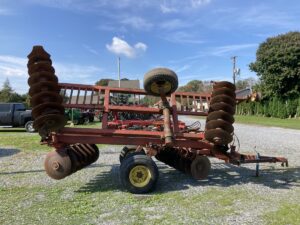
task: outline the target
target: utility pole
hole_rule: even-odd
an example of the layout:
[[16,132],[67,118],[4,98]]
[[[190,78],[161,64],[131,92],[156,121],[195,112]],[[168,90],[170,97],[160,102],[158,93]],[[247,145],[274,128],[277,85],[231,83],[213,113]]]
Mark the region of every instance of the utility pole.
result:
[[237,56],[234,56],[230,58],[233,60],[233,82],[235,86],[236,80],[237,75],[241,74],[240,73],[240,69],[236,68],[236,62]]
[[119,85],[118,85],[120,89],[121,85],[120,72],[120,57],[118,57],[118,75]]

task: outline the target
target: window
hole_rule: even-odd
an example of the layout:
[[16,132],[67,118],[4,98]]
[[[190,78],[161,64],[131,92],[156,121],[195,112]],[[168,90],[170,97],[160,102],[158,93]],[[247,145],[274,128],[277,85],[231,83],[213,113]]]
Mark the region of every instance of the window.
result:
[[25,108],[23,104],[16,104],[15,107],[15,111],[25,111]]
[[9,112],[10,110],[10,104],[0,104],[0,112]]

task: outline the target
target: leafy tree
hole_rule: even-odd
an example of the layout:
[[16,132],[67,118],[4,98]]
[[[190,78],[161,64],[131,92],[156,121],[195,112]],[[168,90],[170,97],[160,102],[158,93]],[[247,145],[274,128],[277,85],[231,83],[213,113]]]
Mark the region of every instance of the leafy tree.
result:
[[197,80],[193,80],[189,82],[186,85],[179,87],[177,91],[186,92],[193,92],[197,93],[204,92],[211,92],[212,86],[210,81],[203,81]]
[[285,34],[276,36],[277,37],[268,38],[265,42],[261,43],[257,51],[256,56],[256,61],[250,64],[250,70],[256,72],[259,77],[261,81],[261,86],[263,94],[268,97],[291,98],[296,98],[300,96],[300,32],[290,32]]
[[13,91],[13,90],[8,79],[6,79],[1,90],[0,91],[0,102],[26,102],[26,99],[28,94],[21,95]]
[[109,81],[110,81],[114,80],[109,78],[103,78],[105,79],[101,79],[95,83],[95,85],[104,86],[108,86]]
[[250,77],[249,78],[238,80],[236,83],[236,89],[239,90],[244,89],[249,87],[253,87],[257,82],[254,78]]
[[3,86],[0,92],[0,102],[10,102],[12,94],[13,94],[13,90],[10,85],[10,83],[8,79],[8,77],[3,84]]

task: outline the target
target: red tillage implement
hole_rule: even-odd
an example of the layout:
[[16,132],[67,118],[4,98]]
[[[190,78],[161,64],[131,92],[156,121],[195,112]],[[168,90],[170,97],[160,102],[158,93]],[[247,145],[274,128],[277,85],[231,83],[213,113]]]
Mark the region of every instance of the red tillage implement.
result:
[[[245,163],[280,162],[287,165],[288,160],[284,158],[242,154],[236,151],[233,142],[234,126],[233,128],[235,107],[237,100],[235,96],[235,86],[227,81],[213,83],[213,90],[211,94],[201,94],[181,92],[175,92],[178,85],[177,75],[173,71],[163,68],[153,69],[144,76],[144,90],[106,87],[90,85],[59,83],[49,55],[41,46],[35,46],[29,56],[28,68],[31,102],[33,108],[34,126],[42,138],[42,142],[54,147],[54,151],[48,153],[45,162],[45,168],[48,175],[55,179],[61,179],[89,165],[97,160],[99,156],[99,151],[96,144],[111,144],[126,145],[120,153],[120,179],[125,188],[133,193],[145,193],[153,190],[158,178],[158,169],[152,157],[176,169],[189,174],[196,179],[206,179],[211,167],[208,157],[214,157],[236,165]],[[102,113],[102,128],[65,128],[64,108],[94,109]],[[206,125],[204,131],[200,130],[199,122],[189,126],[178,120],[178,115],[206,116]],[[157,119],[145,120],[119,120],[118,115],[121,112],[156,115]],[[157,96],[161,98],[161,104],[156,107],[145,106],[141,103],[147,95]],[[130,96],[132,100],[132,105],[117,105],[110,99],[121,94]],[[114,115],[114,120],[109,121],[109,115]],[[157,115],[163,115],[161,120]]]

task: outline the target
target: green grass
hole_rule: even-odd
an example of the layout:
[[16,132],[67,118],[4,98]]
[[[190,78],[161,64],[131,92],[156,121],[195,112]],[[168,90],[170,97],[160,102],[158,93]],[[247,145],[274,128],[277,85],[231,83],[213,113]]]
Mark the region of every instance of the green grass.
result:
[[[236,115],[234,116],[235,120],[235,123],[239,123],[244,124],[253,125],[268,126],[285,128],[296,129],[300,129],[300,118],[284,119],[267,117],[257,116],[250,116],[240,115]],[[205,120],[207,118],[203,116],[189,116],[190,118],[197,119],[201,119]]]
[[246,203],[252,199],[255,194],[236,189],[230,189],[216,188],[198,193],[190,193],[188,196],[181,192],[159,193],[155,194],[138,196],[118,191],[106,190],[95,192],[80,192],[80,183],[70,183],[64,186],[58,185],[55,187],[29,187],[5,189],[0,189],[0,224],[89,224],[105,223],[130,224],[192,224],[201,222],[201,224],[208,224],[215,219],[219,219],[237,213],[235,207],[236,201]]
[[246,116],[236,115],[235,118],[236,123],[240,123],[254,125],[270,126],[295,129],[300,129],[300,118],[286,119],[275,118],[256,116]]
[[274,225],[280,225],[284,224],[295,225],[299,225],[300,223],[300,204],[293,204],[285,203],[281,205],[281,206],[278,210],[271,212],[266,213],[263,217],[265,220],[267,224]]
[[[41,138],[38,133],[27,133],[24,128],[0,128],[0,145],[1,147],[18,149],[23,151],[30,152],[48,152],[51,148],[46,145],[41,145],[40,142]],[[97,122],[86,125],[77,125],[73,127],[90,128],[100,128],[101,124],[101,123]],[[70,125],[65,126],[70,128]]]

